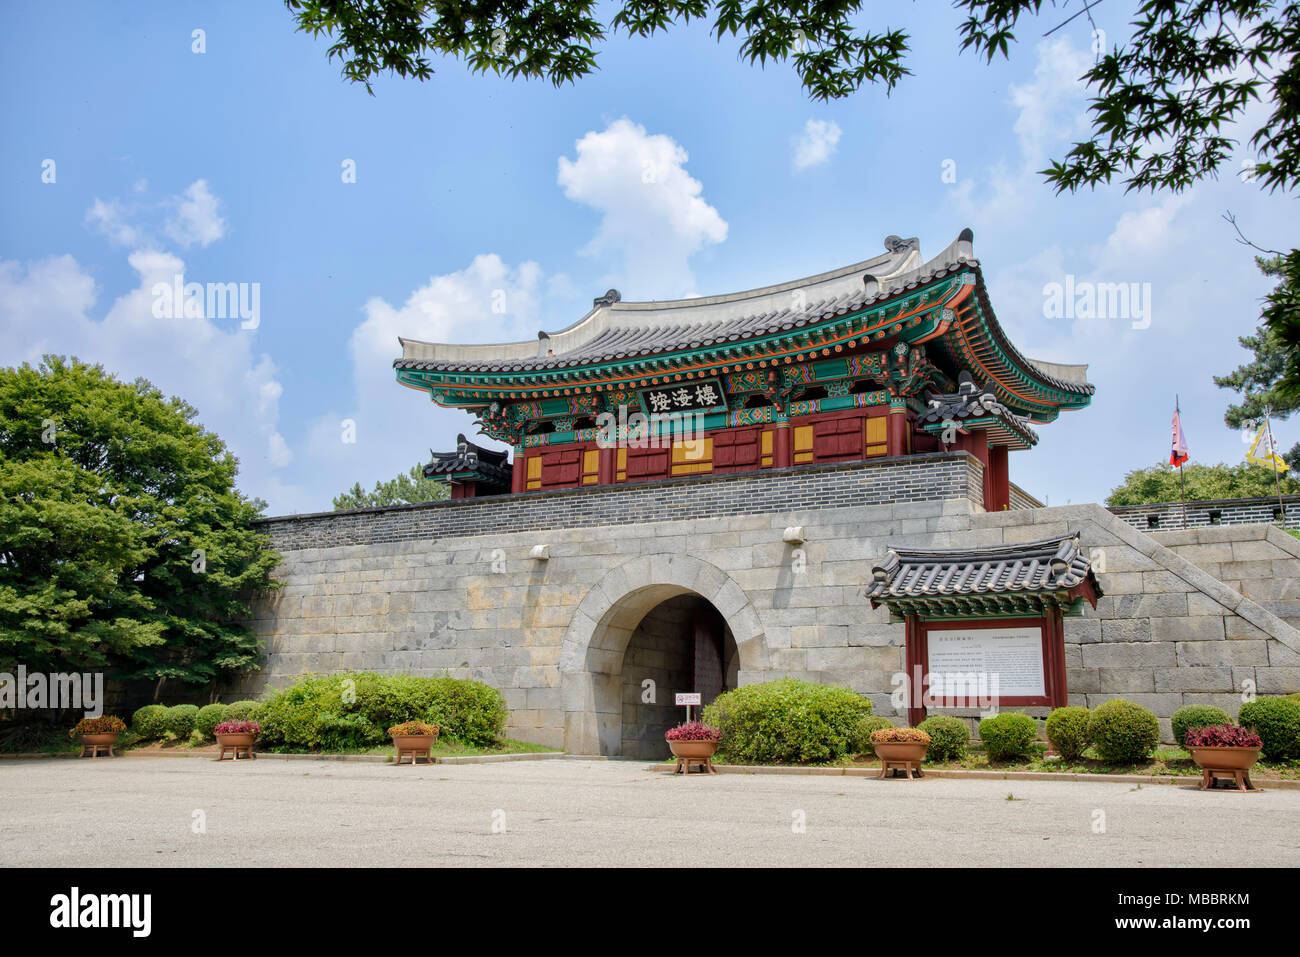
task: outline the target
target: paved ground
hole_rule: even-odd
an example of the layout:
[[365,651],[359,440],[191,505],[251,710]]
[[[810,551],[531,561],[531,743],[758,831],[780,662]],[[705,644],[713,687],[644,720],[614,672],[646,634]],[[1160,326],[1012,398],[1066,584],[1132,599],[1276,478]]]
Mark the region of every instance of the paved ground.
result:
[[[1280,790],[1251,795],[1203,794],[1182,786],[938,779],[910,783],[857,777],[736,774],[679,778],[649,771],[644,763],[563,759],[499,764],[398,768],[385,764],[264,759],[234,766],[201,759],[130,757],[113,760],[0,761],[0,865],[130,866],[173,865],[550,865],[1028,865],[1059,866],[1300,865],[1300,790]],[[192,830],[199,810],[206,821],[206,834]],[[1104,833],[1093,831],[1103,812]]]

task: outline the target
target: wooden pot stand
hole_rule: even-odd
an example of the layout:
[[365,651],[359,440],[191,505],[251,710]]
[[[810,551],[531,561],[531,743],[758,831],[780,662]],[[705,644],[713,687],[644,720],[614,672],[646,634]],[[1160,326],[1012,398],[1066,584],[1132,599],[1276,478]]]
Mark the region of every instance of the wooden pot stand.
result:
[[[1240,793],[1258,793],[1263,790],[1251,784],[1249,776],[1249,769],[1225,769],[1203,768],[1203,774],[1201,783],[1198,789],[1204,791],[1208,790],[1229,791]],[[1232,781],[1232,787],[1217,787],[1219,781]]]
[[405,758],[410,757],[410,765],[415,766],[421,756],[430,766],[436,762],[430,753],[437,739],[437,735],[396,735],[391,737],[397,754],[394,766],[400,766]]
[[114,750],[117,735],[113,735],[107,742],[86,740],[87,738],[102,737],[100,736],[83,736],[81,743],[82,749],[80,757],[89,757],[94,758],[105,752],[110,757],[116,757]]
[[252,744],[222,744],[219,752],[218,761],[224,760],[228,751],[231,755],[231,760],[238,760],[241,753],[246,757],[254,760],[256,756]]
[[674,774],[680,773],[689,774],[692,767],[696,767],[702,772],[715,774],[719,773],[712,767],[710,754],[702,757],[688,756],[678,756],[675,768]]
[[913,780],[913,771],[917,780],[924,777],[919,761],[907,760],[886,760],[882,759],[879,779],[886,779],[899,776],[897,772],[902,772],[906,779]]

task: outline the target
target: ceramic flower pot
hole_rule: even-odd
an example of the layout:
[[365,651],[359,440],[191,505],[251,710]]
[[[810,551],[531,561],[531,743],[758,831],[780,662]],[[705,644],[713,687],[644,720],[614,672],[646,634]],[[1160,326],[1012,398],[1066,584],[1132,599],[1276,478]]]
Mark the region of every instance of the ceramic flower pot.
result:
[[114,756],[113,747],[120,735],[118,732],[82,734],[77,737],[82,747],[82,757],[95,757],[104,751],[110,756]]
[[1231,771],[1250,769],[1258,760],[1261,748],[1255,747],[1194,746],[1188,748],[1195,763],[1205,769]]
[[233,760],[238,760],[241,753],[250,758],[255,758],[253,747],[256,736],[253,732],[245,732],[241,733],[217,733],[215,736],[220,749],[218,760],[224,759],[227,752],[231,752]]
[[430,752],[437,739],[437,733],[430,735],[391,735],[394,747],[397,751],[397,764],[401,764],[404,757],[410,756],[412,766],[416,763],[417,757],[424,757],[432,764]]
[[715,740],[668,740],[667,742],[673,755],[677,757],[677,762],[674,773],[689,773],[692,765],[698,766],[707,773],[717,773],[712,766],[711,759],[718,747],[719,742]]
[[703,740],[692,741],[684,740],[669,740],[668,743],[673,754],[680,758],[709,758],[716,752],[719,742]]
[[1212,790],[1217,779],[1231,780],[1239,792],[1256,790],[1249,780],[1249,769],[1258,761],[1261,747],[1204,746],[1186,746],[1193,760],[1203,771],[1201,790]]
[[922,776],[920,765],[924,759],[928,748],[928,742],[907,741],[897,742],[873,742],[873,749],[881,764],[880,780],[888,778],[897,771],[902,771],[908,780],[913,779],[913,772],[918,777]]
[[873,742],[873,746],[876,756],[883,762],[903,762],[910,761],[918,764],[923,761],[928,749],[928,744],[921,742]]

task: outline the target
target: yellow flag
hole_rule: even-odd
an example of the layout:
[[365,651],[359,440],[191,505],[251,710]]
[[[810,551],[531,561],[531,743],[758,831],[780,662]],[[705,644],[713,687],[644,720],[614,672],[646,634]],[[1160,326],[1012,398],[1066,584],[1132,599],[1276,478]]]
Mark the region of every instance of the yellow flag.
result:
[[1246,455],[1247,461],[1270,469],[1280,473],[1286,471],[1290,468],[1285,461],[1278,455],[1274,449],[1270,449],[1265,455],[1256,455],[1257,451],[1264,437],[1265,426],[1261,425],[1253,442]]

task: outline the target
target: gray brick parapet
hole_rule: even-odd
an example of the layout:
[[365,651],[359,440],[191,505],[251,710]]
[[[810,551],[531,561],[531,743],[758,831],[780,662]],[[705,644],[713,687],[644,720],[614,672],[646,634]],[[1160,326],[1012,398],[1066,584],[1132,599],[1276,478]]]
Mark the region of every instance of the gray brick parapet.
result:
[[[1110,511],[1130,526],[1145,531],[1162,531],[1215,526],[1280,523],[1282,509],[1276,496],[1219,500],[1204,500],[1109,507]],[[1300,528],[1300,494],[1281,497],[1285,507],[1287,528]]]
[[983,465],[966,451],[922,454],[832,465],[808,465],[714,476],[698,476],[612,486],[597,486],[390,507],[276,517],[263,520],[258,525],[283,550],[408,541],[571,528],[627,525],[673,520],[703,519],[789,510],[814,510],[859,506],[966,499],[982,508]]

